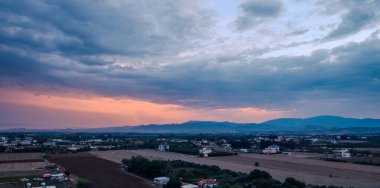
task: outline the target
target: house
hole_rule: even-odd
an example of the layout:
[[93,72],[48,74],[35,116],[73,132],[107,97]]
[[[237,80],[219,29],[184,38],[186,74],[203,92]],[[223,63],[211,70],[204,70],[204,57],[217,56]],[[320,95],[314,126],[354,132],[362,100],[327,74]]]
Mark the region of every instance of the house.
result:
[[265,154],[274,154],[280,151],[279,146],[274,144],[269,146],[263,150],[261,151]]
[[351,157],[349,151],[350,150],[345,149],[341,149],[339,150],[333,150],[334,154],[336,158],[347,158]]
[[24,140],[23,140],[19,142],[21,145],[31,145],[32,144],[32,140],[28,139]]
[[169,149],[169,145],[165,144],[160,144],[158,148],[159,151],[168,151]]
[[81,148],[74,146],[76,145],[72,145],[72,146],[67,148],[68,150],[72,151],[76,151]]
[[231,144],[230,144],[224,143],[226,144],[222,144],[221,146],[223,149],[230,150],[231,148]]
[[166,177],[155,177],[153,182],[156,184],[161,185],[166,185],[170,180],[170,178]]
[[198,182],[198,186],[201,188],[216,188],[218,184],[217,183],[216,179],[209,178],[207,179],[203,179],[199,181]]
[[56,174],[52,174],[51,176],[51,180],[55,180],[62,181],[64,180],[64,174],[62,173],[58,173]]
[[190,184],[184,184],[186,185],[182,185],[181,188],[198,188],[198,185]]
[[201,142],[201,144],[205,144],[206,146],[208,144],[208,140],[204,139],[202,139]]
[[248,149],[242,148],[241,147],[240,152],[247,153],[248,153]]
[[286,155],[292,155],[292,152],[284,152],[281,154]]
[[199,154],[205,156],[203,157],[208,157],[208,153],[209,155],[212,151],[213,150],[209,147],[205,147],[199,150]]
[[339,143],[335,140],[333,139],[329,141],[331,142],[329,143],[335,144]]

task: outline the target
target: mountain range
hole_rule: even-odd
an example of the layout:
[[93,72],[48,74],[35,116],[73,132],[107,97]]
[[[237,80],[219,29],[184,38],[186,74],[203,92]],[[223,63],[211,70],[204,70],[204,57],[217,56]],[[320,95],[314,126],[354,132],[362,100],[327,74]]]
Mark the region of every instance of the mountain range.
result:
[[301,133],[305,132],[344,133],[380,133],[380,119],[372,119],[368,118],[364,119],[347,118],[336,116],[315,116],[317,117],[303,118],[283,118],[275,119],[259,123],[240,123],[226,122],[204,121],[190,121],[178,124],[163,124],[159,125],[153,124],[148,125],[96,128],[64,129],[27,129],[23,128],[17,129],[8,129],[4,132],[90,132],[94,133],[107,132],[121,132],[144,133],[243,133],[266,132],[270,133],[277,132],[281,132],[285,133],[288,132],[293,133],[297,132]]

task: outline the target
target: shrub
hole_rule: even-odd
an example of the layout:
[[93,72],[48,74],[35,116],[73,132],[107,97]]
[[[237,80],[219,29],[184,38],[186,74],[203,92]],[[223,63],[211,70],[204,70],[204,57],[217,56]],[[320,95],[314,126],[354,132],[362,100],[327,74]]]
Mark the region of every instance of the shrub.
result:
[[303,182],[297,180],[291,177],[287,177],[285,180],[284,184],[283,182],[283,187],[288,188],[302,188],[306,187],[306,184]]
[[90,188],[92,187],[91,183],[92,182],[86,179],[80,178],[78,181],[77,188]]
[[273,179],[267,179],[259,178],[261,179],[256,179],[251,183],[257,187],[255,188],[281,188],[282,186],[281,187],[281,182],[278,181]]
[[270,179],[273,177],[270,174],[264,171],[259,170],[255,169],[254,171],[250,172],[249,177],[251,179]]
[[167,188],[180,188],[182,184],[177,180],[172,180],[172,179],[166,184],[167,185],[163,187]]

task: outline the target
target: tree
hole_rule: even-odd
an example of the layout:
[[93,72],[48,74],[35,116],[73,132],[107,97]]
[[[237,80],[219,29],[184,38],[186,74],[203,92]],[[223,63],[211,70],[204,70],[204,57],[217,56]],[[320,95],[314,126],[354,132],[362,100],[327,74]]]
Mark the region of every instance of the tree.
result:
[[273,179],[267,179],[259,178],[261,179],[256,179],[251,183],[257,187],[255,188],[281,188],[281,182],[278,181]]
[[180,188],[182,184],[181,183],[180,181],[176,180],[169,179],[171,180],[166,184],[165,188]]
[[270,174],[264,171],[259,170],[255,169],[254,171],[250,172],[249,177],[251,179],[270,179],[273,177]]
[[258,167],[260,165],[258,164],[260,163],[256,162],[253,164]]
[[283,187],[288,188],[302,188],[306,187],[306,184],[303,182],[297,180],[291,177],[287,177],[285,180],[284,184],[283,182]]
[[80,178],[78,181],[77,188],[90,188],[92,187],[91,183],[92,182],[86,179]]

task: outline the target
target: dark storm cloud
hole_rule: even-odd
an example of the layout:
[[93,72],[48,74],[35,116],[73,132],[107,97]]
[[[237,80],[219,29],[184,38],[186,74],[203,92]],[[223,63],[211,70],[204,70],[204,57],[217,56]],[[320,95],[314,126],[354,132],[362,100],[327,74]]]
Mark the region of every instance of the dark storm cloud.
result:
[[247,30],[261,23],[278,17],[283,10],[283,4],[281,1],[277,0],[269,0],[265,1],[255,0],[245,0],[240,6],[240,16],[236,18],[235,25],[236,23],[236,28],[241,31]]
[[[380,8],[380,1],[374,0],[343,0],[334,3],[335,7],[335,12],[340,12],[339,10],[343,9],[347,9],[347,12],[343,14],[341,22],[332,32],[328,34],[327,39],[335,39],[345,37],[356,33],[360,31],[364,28],[374,26],[380,22],[380,12],[378,11]],[[331,14],[331,7],[328,11],[324,13]],[[328,3],[325,5],[329,5]]]
[[170,1],[162,2],[146,0],[142,1],[77,1],[73,0],[63,1],[19,1],[5,0],[0,2],[1,25],[1,42],[6,45],[27,47],[47,52],[56,51],[69,54],[119,54],[133,56],[142,56],[160,54],[173,54],[179,50],[193,46],[195,39],[206,36],[208,27],[212,25],[211,12],[200,8],[195,1]]
[[[188,1],[171,1],[163,5],[156,2],[138,1],[132,3],[122,0],[123,6],[109,3],[119,1],[92,1],[88,4],[81,1],[26,1],[22,3],[4,0],[0,2],[1,21],[0,30],[1,34],[0,57],[0,85],[20,87],[39,92],[42,88],[51,92],[64,92],[68,90],[77,90],[109,97],[130,97],[162,103],[181,104],[197,107],[240,107],[251,106],[269,108],[289,108],[301,101],[345,100],[346,104],[364,104],[379,105],[380,81],[380,41],[376,35],[360,43],[354,43],[329,50],[318,50],[307,56],[287,56],[263,58],[247,58],[247,54],[234,55],[230,54],[202,56],[186,59],[169,55],[192,47],[194,42],[202,38],[210,23],[209,12],[199,8]],[[282,11],[282,5],[274,1],[262,1],[261,10],[257,11],[254,7],[242,4],[245,8],[245,15],[254,18],[275,18]],[[255,20],[244,26],[253,26]]]
[[[346,46],[338,47],[331,50],[321,50],[313,52],[310,56],[302,56],[290,57],[286,56],[263,59],[253,59],[248,61],[239,56],[222,63],[218,63],[218,57],[206,57],[200,60],[161,66],[154,68],[132,69],[128,67],[107,67],[87,66],[81,69],[81,64],[73,64],[65,69],[55,66],[47,66],[45,62],[41,62],[36,59],[24,59],[20,61],[33,63],[33,67],[29,69],[22,64],[6,65],[0,68],[5,72],[10,72],[6,77],[14,78],[25,83],[29,83],[34,80],[36,84],[42,84],[37,78],[41,78],[42,83],[57,87],[64,87],[87,91],[110,97],[121,97],[125,96],[139,98],[161,103],[172,103],[200,107],[225,107],[256,106],[268,108],[289,108],[300,101],[307,100],[335,100],[344,99],[347,103],[360,101],[367,102],[376,99],[372,104],[379,102],[380,84],[379,80],[380,70],[380,40],[376,38],[370,38],[361,43],[353,43]],[[9,56],[9,62],[20,62],[19,57]],[[12,71],[18,68],[24,71]],[[35,75],[35,79],[28,75]]]

